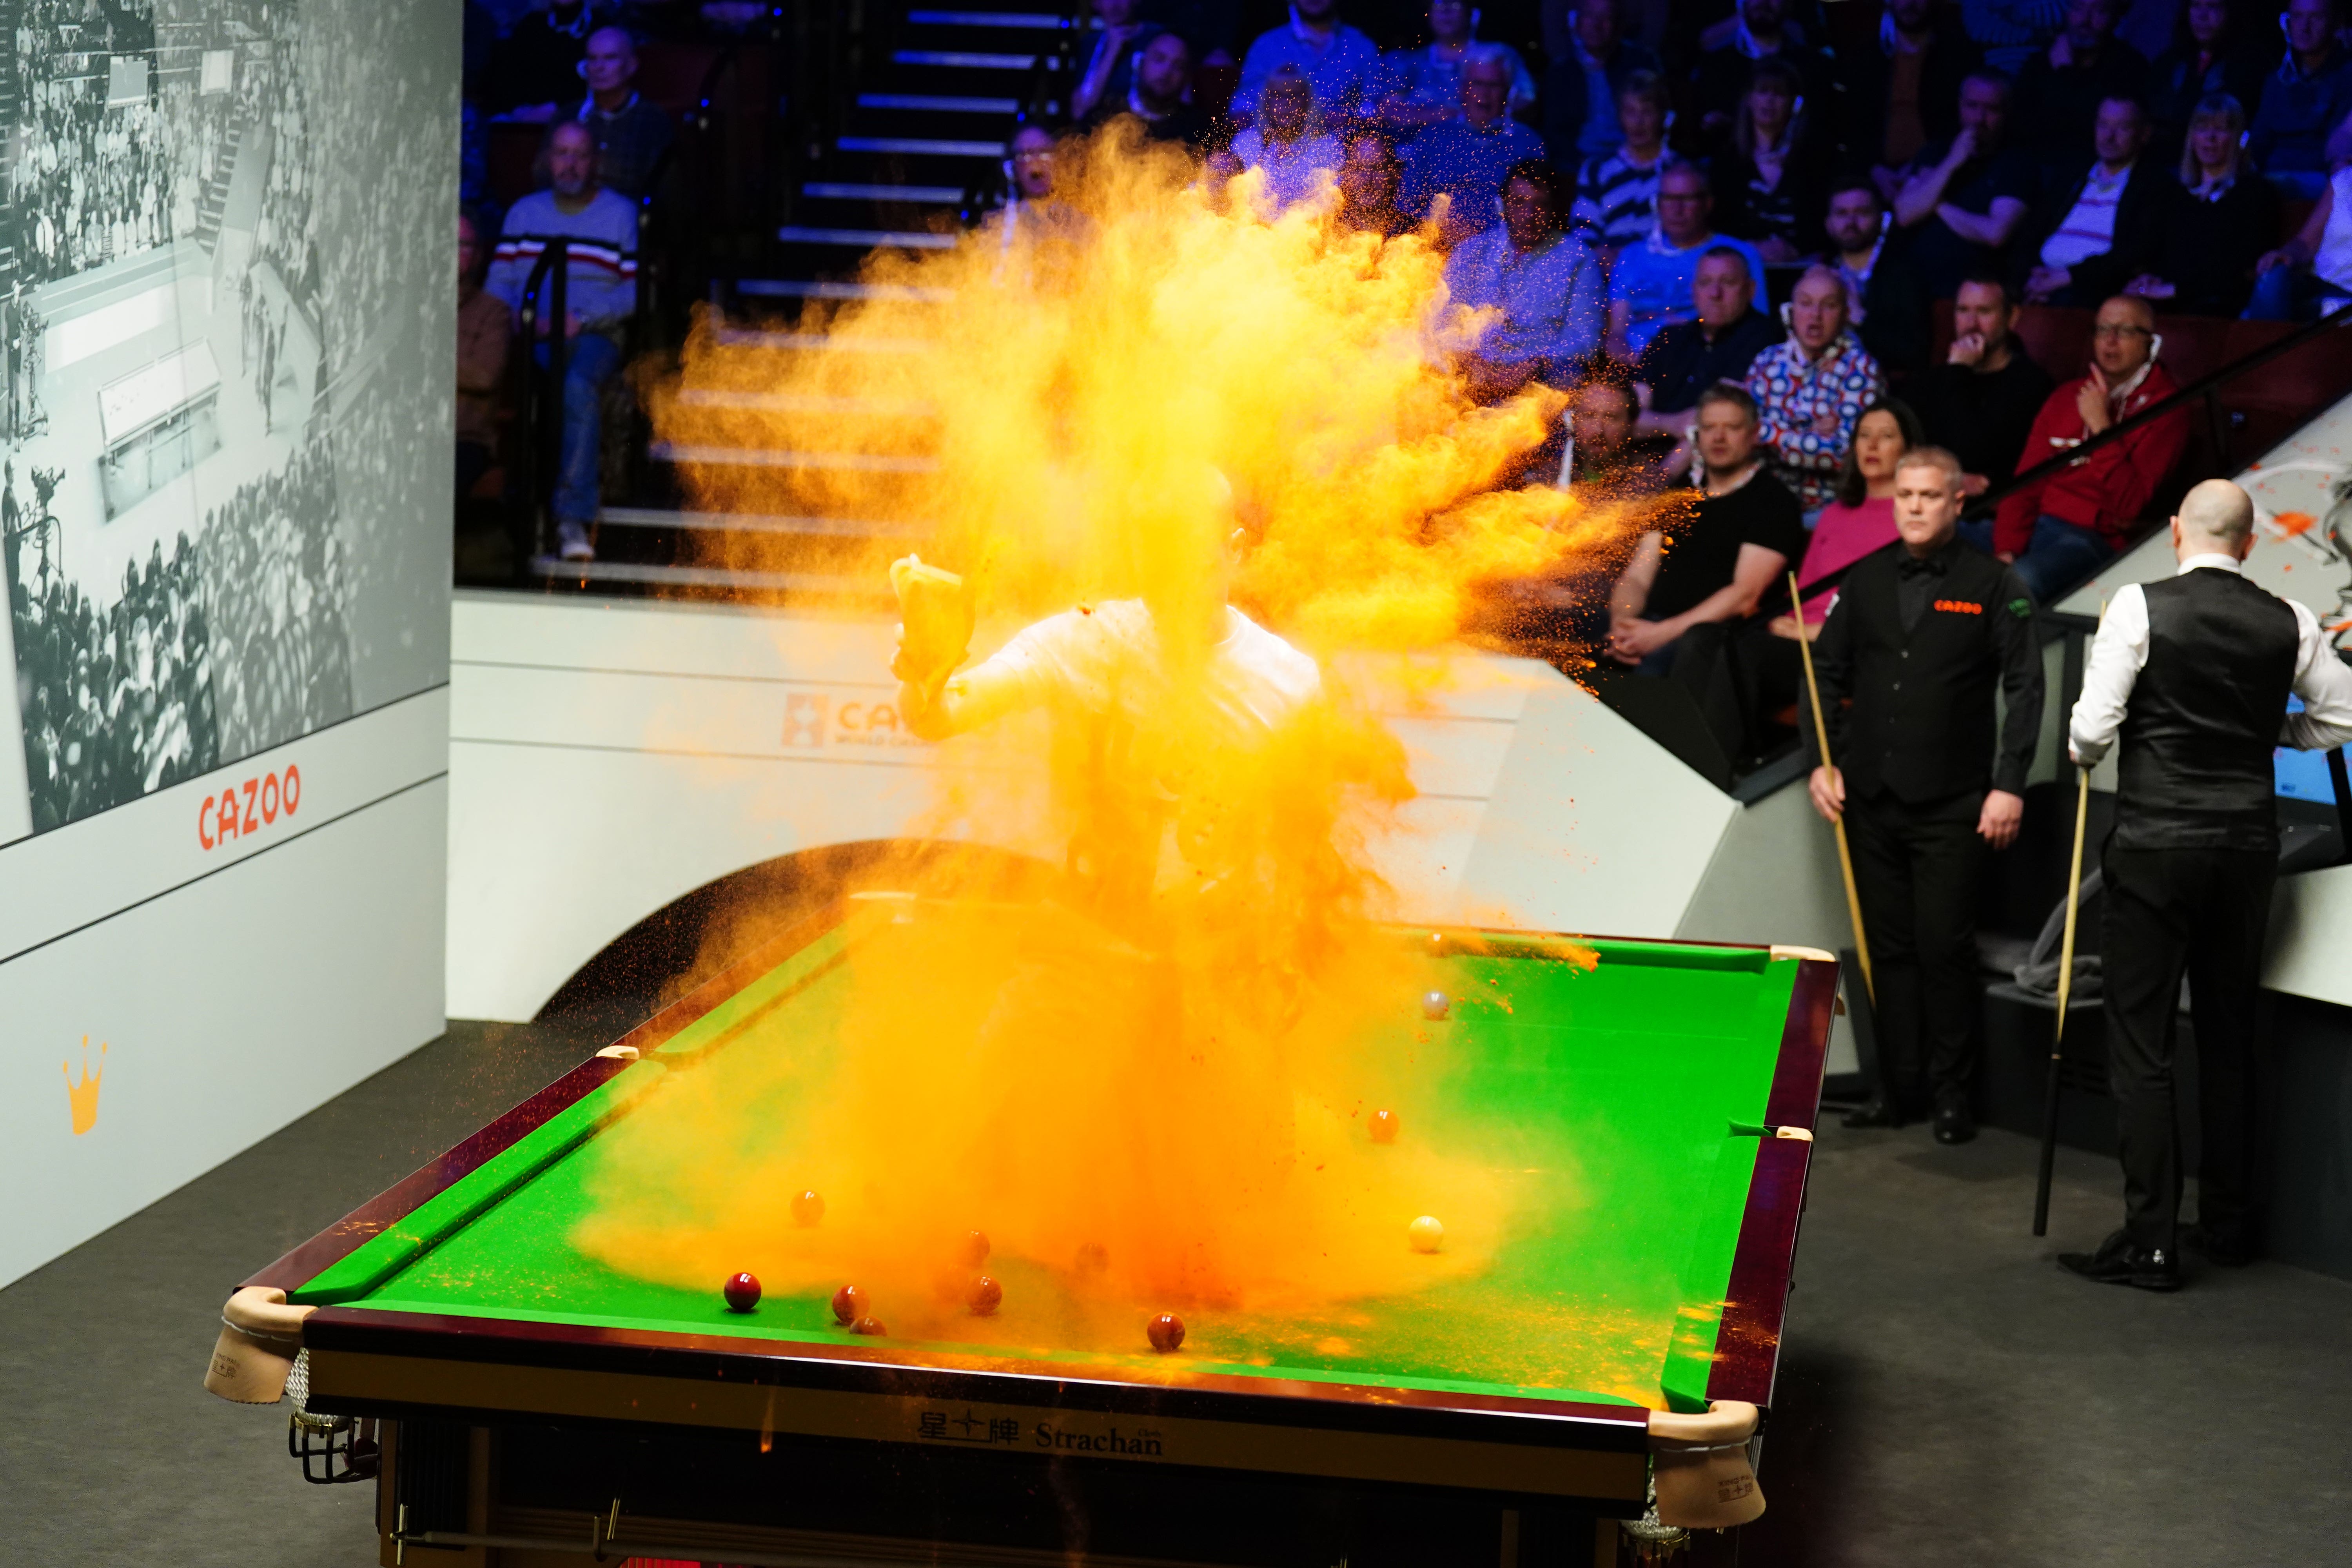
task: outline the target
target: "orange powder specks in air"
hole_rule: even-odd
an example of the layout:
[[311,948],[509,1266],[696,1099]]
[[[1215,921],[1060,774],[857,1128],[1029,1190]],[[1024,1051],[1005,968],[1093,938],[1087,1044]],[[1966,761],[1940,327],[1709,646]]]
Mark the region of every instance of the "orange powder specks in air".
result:
[[[1097,140],[1065,150],[1054,209],[941,251],[875,258],[866,281],[885,287],[813,322],[836,349],[778,356],[699,327],[676,380],[651,390],[657,434],[682,447],[740,446],[824,455],[821,461],[685,468],[699,505],[726,511],[923,522],[926,558],[965,574],[990,637],[1047,613],[1140,597],[1158,633],[1153,656],[1113,671],[1110,713],[1066,703],[939,748],[933,837],[1048,845],[1067,868],[1052,897],[1025,904],[923,903],[856,952],[823,999],[783,1008],[596,1141],[596,1209],[576,1239],[620,1269],[699,1289],[748,1267],[775,1291],[871,1283],[893,1332],[1031,1344],[1132,1346],[1135,1302],[1205,1310],[1187,1345],[1214,1352],[1218,1313],[1319,1312],[1476,1273],[1502,1248],[1524,1192],[1518,1160],[1417,1113],[1449,1065],[1413,1023],[1428,965],[1375,926],[1385,899],[1368,850],[1411,794],[1399,747],[1327,665],[1323,698],[1268,726],[1238,720],[1214,650],[1226,598],[1307,651],[1437,649],[1457,636],[1486,584],[1611,563],[1631,541],[1629,520],[1548,488],[1492,489],[1544,437],[1556,393],[1476,408],[1432,347],[1449,330],[1440,258],[1421,237],[1353,235],[1307,208],[1266,225],[1204,186],[1178,153]],[[974,1319],[959,1309],[956,1240],[975,1227],[993,1239],[1005,1310]],[[733,534],[731,564],[773,571],[800,565],[778,535]],[[879,873],[878,883],[954,898],[971,890],[932,861]],[[1412,1132],[1374,1147],[1360,1110],[1393,1105]],[[1412,1253],[1404,1227],[1423,1213],[1444,1218],[1443,1251]],[[791,1195],[814,1186],[828,1200],[822,1226],[795,1227]],[[1051,1299],[1054,1322],[1017,1310]]]

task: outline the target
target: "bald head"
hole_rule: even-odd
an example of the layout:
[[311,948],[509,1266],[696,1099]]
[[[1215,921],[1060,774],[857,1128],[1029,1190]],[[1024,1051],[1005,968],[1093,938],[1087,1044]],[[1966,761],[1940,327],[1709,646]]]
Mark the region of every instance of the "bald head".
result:
[[2175,520],[2177,552],[2183,556],[2202,553],[2224,553],[2242,557],[2251,542],[2254,514],[2252,502],[2245,490],[2231,481],[2218,479],[2201,482],[2191,489],[2184,498]]
[[619,26],[608,26],[593,31],[585,41],[580,73],[601,109],[616,110],[625,103],[638,65],[630,34]]

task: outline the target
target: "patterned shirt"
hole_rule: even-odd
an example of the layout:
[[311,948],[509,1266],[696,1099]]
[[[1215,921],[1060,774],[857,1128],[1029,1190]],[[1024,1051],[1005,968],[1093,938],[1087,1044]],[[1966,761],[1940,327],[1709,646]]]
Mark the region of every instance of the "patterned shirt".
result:
[[[1752,363],[1745,384],[1758,403],[1761,417],[1760,441],[1771,450],[1776,468],[1795,491],[1805,512],[1814,512],[1834,499],[1838,480],[1862,412],[1886,394],[1887,384],[1880,367],[1849,331],[1842,331],[1818,361],[1810,359],[1794,337],[1760,353]],[[1815,429],[1815,420],[1824,413],[1836,416],[1835,432],[1824,436]]]
[[1631,162],[1623,147],[1604,156],[1585,160],[1577,177],[1573,211],[1574,226],[1592,244],[1615,247],[1641,242],[1650,235],[1655,225],[1654,198],[1659,176],[1674,161],[1663,149],[1657,161],[1645,166]]

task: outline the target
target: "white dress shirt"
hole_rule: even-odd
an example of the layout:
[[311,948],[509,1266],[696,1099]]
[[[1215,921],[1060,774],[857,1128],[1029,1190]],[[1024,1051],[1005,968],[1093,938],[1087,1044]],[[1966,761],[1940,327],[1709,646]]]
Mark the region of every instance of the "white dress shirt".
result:
[[[2115,743],[2135,684],[2149,656],[2150,630],[2145,596],[2139,584],[2124,585],[2108,605],[2089,653],[2082,690],[2070,719],[2069,736],[2074,760],[2086,765],[2096,763]],[[2296,601],[2283,600],[2294,614],[2299,637],[2293,691],[2304,702],[2304,711],[2284,715],[2277,743],[2305,750],[2328,749],[2352,741],[2352,668],[2341,662],[2310,609]],[[2200,553],[2182,560],[2176,575],[2206,569],[2240,573],[2241,562],[2227,553]]]

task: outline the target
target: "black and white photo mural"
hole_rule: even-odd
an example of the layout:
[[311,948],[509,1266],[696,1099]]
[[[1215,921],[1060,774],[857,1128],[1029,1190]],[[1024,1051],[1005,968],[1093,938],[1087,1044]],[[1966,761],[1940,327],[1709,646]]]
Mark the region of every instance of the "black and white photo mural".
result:
[[0,32],[13,50],[0,89],[0,521],[8,605],[0,644],[0,842],[56,828],[423,689],[446,672],[453,229],[458,28],[455,0],[0,0]]

